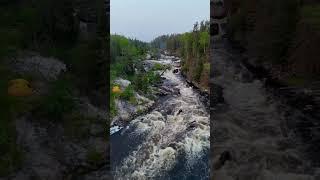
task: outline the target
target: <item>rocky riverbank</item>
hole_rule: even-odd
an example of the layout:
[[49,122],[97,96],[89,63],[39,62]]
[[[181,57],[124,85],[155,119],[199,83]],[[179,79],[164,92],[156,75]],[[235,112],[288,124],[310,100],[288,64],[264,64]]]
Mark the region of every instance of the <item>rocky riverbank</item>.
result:
[[[205,106],[201,101],[198,91],[188,84],[184,78],[180,75],[180,68],[173,68],[162,73],[162,82],[158,88],[164,93],[155,104],[154,108],[149,112],[141,115],[131,120],[126,127],[111,135],[111,159],[113,163],[112,170],[116,179],[179,179],[182,177],[186,179],[209,179],[209,164],[208,160],[210,144],[209,115]],[[178,64],[174,57],[168,57],[164,56],[158,60],[153,60],[148,62],[159,62],[163,64],[168,64],[173,67]]]

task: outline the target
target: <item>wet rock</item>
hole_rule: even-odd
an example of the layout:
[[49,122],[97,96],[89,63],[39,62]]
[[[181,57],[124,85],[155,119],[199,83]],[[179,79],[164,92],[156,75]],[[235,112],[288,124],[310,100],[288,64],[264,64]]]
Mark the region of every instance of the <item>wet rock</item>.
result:
[[141,112],[144,112],[151,108],[155,102],[154,101],[147,98],[138,94],[139,93],[135,93],[136,103],[134,104],[124,100],[115,100],[115,102],[117,110],[117,114],[113,119],[111,124],[113,125],[114,124],[118,122],[123,122],[119,124],[122,124],[125,122],[130,121],[131,119],[139,114],[141,114]]
[[170,143],[168,147],[170,147],[174,149],[175,150],[176,150],[180,147],[179,146],[177,143],[173,142],[171,143]]
[[189,123],[187,130],[190,130],[196,128],[198,125],[196,121],[192,121],[194,122]]
[[115,100],[115,102],[117,109],[118,115],[113,119],[121,119],[123,120],[130,119],[130,118],[134,113],[136,108],[131,104],[128,102],[121,100]]
[[156,143],[160,141],[161,139],[161,135],[159,134],[155,134],[152,138],[153,142]]
[[168,95],[168,91],[167,93],[166,91],[162,89],[158,89],[160,90],[155,94],[159,96],[164,96]]
[[176,88],[173,89],[173,94],[176,95],[180,95],[180,89]]
[[175,73],[175,74],[179,72],[179,69],[175,69],[174,68],[173,73]]

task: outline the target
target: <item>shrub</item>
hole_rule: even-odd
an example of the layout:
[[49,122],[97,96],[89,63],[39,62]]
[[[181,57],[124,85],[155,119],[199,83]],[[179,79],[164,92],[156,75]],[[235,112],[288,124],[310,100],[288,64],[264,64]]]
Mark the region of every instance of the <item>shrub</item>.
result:
[[197,65],[195,69],[194,68],[193,80],[196,80],[194,81],[199,82],[199,80],[200,80],[203,69],[203,64],[202,60],[200,60]]
[[125,100],[132,102],[130,103],[135,103],[136,101],[134,91],[134,89],[132,85],[130,85],[120,94],[120,98],[124,99]]
[[153,85],[157,84],[161,82],[161,77],[158,73],[150,71],[150,72],[147,73],[147,76],[148,82],[150,86]]
[[155,63],[152,69],[154,71],[163,71],[169,68],[168,66],[163,64],[157,63]]
[[158,73],[151,71],[150,71],[146,73],[140,73],[136,75],[133,82],[134,88],[137,92],[138,91],[145,93],[148,93],[150,89],[150,86],[154,85],[160,82],[161,82],[161,77]]
[[149,83],[148,78],[145,73],[140,73],[138,74],[134,77],[133,83],[134,87],[134,89],[137,91],[144,92],[144,93],[148,92],[149,88],[149,84],[147,83]]
[[115,116],[116,116],[117,112],[115,101],[116,97],[116,94],[115,94],[110,91],[111,92],[110,95],[110,116],[111,118]]

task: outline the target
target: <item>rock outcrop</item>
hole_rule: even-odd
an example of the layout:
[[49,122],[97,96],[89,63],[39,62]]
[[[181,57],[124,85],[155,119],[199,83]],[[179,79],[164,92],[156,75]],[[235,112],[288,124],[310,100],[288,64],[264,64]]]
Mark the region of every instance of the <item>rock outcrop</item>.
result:
[[52,57],[43,57],[38,54],[34,53],[32,54],[25,54],[15,58],[10,59],[9,61],[12,71],[22,76],[26,75],[30,75],[34,77],[32,78],[39,79],[43,79],[47,81],[52,81],[57,80],[60,74],[67,71],[67,69],[66,65],[57,59]]

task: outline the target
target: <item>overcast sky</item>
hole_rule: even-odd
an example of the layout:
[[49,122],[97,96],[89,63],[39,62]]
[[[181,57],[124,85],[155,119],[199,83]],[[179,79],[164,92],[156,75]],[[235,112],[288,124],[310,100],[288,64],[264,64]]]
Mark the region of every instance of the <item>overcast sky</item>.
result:
[[210,0],[110,0],[111,16],[111,33],[121,34],[131,38],[137,38],[137,39],[149,42],[159,35],[175,33],[183,33],[192,30],[193,25],[196,21],[209,20],[210,6]]

